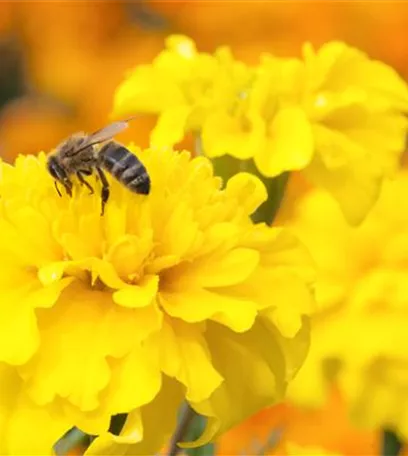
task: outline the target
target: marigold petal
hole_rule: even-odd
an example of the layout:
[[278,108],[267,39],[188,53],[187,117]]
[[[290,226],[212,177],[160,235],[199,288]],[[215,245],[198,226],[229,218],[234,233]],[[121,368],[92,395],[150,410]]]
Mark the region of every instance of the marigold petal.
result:
[[110,347],[110,355],[116,358],[120,358],[125,355],[131,350],[133,346],[141,342],[153,333],[157,331],[161,328],[163,317],[163,313],[155,300],[149,306],[138,308],[129,308],[112,305],[106,313],[106,320],[107,330],[112,334],[120,334],[120,337],[111,338],[112,343]]
[[381,62],[369,59],[366,54],[355,48],[347,46],[346,44],[338,41],[333,41],[323,45],[316,53],[310,43],[305,44],[303,50],[304,57],[307,65],[311,67],[315,66],[320,77],[317,81],[315,88],[319,88],[324,81],[329,86],[335,87],[339,90],[350,85],[360,86],[374,94],[387,104],[399,110],[406,110],[408,103],[408,89],[406,84],[393,68]]
[[185,103],[185,99],[181,89],[174,82],[167,78],[163,78],[163,72],[147,65],[142,65],[137,67],[123,83],[117,89],[114,96],[114,104],[112,116],[116,118],[122,118],[125,116],[133,115],[138,112],[156,113]]
[[46,252],[38,251],[36,247],[30,241],[25,239],[12,224],[2,219],[0,221],[0,228],[2,235],[0,241],[1,251],[6,252],[15,258],[20,264],[27,265],[33,265],[41,267],[42,265],[46,264],[49,259]]
[[24,309],[17,312],[8,314],[6,319],[3,315],[1,321],[0,342],[1,346],[0,353],[0,360],[13,365],[17,365],[25,363],[37,350],[39,343],[39,334],[34,313],[30,310]]
[[146,273],[151,274],[157,274],[178,264],[182,261],[179,255],[165,255],[163,256],[159,256],[151,261],[146,268]]
[[[178,411],[183,399],[183,392],[180,384],[176,381],[165,378],[162,387],[157,397],[149,404],[130,414],[132,420],[129,424],[126,422],[124,427],[125,435],[115,436],[109,433],[103,435],[96,438],[85,453],[86,456],[91,455],[97,455],[104,456],[112,454],[113,455],[150,455],[158,453],[169,439],[176,426]],[[143,432],[143,439],[138,443],[130,443],[132,439],[137,440],[140,432]],[[141,412],[142,421],[140,425],[137,416]]]
[[256,164],[261,173],[267,177],[273,177],[278,175],[285,171],[298,170],[304,169],[308,165],[312,159],[314,151],[314,140],[310,124],[303,110],[296,107],[287,107],[280,110],[276,115],[270,127],[270,138],[256,154],[254,157]]
[[46,289],[38,288],[38,283],[34,281],[28,284],[26,288],[19,289],[6,293],[3,292],[1,298],[2,304],[0,307],[0,360],[15,365],[26,363],[36,351],[39,345],[39,334],[36,317],[34,311],[36,307],[47,307],[52,306],[64,287],[67,286],[71,279],[67,281],[51,286]]
[[265,129],[265,125],[260,115],[248,115],[247,119],[243,120],[237,117],[233,117],[224,112],[217,112],[209,115],[205,120],[202,129],[202,142],[205,155],[212,158],[226,155],[230,155],[240,160],[247,160],[253,157],[264,145]]
[[92,282],[94,283],[98,277],[101,279],[104,284],[113,289],[126,287],[127,284],[120,278],[117,272],[112,263],[98,258],[90,258],[92,259],[86,260],[82,263],[83,267],[91,271],[92,275]]
[[236,198],[239,203],[240,207],[244,208],[248,215],[252,214],[268,197],[267,191],[262,181],[251,173],[240,172],[229,179],[225,190],[227,195],[232,198]]
[[119,236],[119,241],[114,242],[108,253],[107,257],[113,265],[119,276],[124,280],[133,280],[136,274],[140,273],[140,269],[147,260],[153,249],[153,241],[150,233],[138,236],[123,235]]
[[118,304],[125,307],[131,308],[144,307],[150,305],[154,299],[158,290],[159,278],[157,275],[147,275],[140,281],[138,285],[128,286],[113,293],[113,300]]
[[[27,395],[23,384],[15,369],[0,363],[0,453],[14,455],[36,455],[41,456],[53,454],[52,447],[55,442],[70,428],[71,424],[60,415],[57,409],[41,407],[35,404]],[[42,432],[37,432],[40,426]]]
[[206,231],[202,246],[200,250],[200,254],[203,255],[209,254],[213,252],[216,252],[220,249],[225,249],[232,248],[238,243],[240,231],[236,225],[237,224],[226,222],[222,222],[220,223],[216,223],[210,227]]
[[[21,372],[28,381],[28,388],[32,396],[37,402],[42,404],[50,402],[57,394],[63,397],[68,397],[72,403],[85,411],[95,409],[99,403],[98,393],[107,385],[110,378],[110,369],[105,357],[110,354],[109,346],[115,344],[109,340],[113,337],[109,325],[101,325],[102,315],[107,313],[112,302],[110,296],[104,292],[89,291],[78,283],[75,283],[65,289],[58,302],[53,308],[53,312],[45,313],[37,320],[42,336],[42,348],[28,365],[21,367]],[[99,307],[93,304],[96,298],[103,304]],[[71,350],[65,351],[68,343]],[[91,333],[93,338],[88,338]]]
[[150,141],[151,147],[155,147],[159,148],[164,147],[171,147],[178,143],[184,138],[188,117],[192,109],[187,105],[183,106],[178,106],[164,111],[159,117],[158,121],[151,134]]
[[136,410],[128,414],[126,421],[121,433],[119,436],[109,433],[105,433],[98,436],[85,451],[84,455],[101,455],[105,456],[112,455],[123,455],[127,454],[128,446],[130,444],[140,442],[143,438],[143,425],[140,410]]
[[[184,201],[180,201],[178,205],[174,209],[165,223],[161,236],[161,245],[157,247],[157,255],[175,255],[181,257],[187,254],[188,250],[193,247],[195,241],[198,234],[198,224],[194,219],[194,213],[191,207]],[[179,230],[181,225],[183,225],[183,230]]]
[[382,98],[387,104],[391,103],[393,108],[398,110],[405,111],[408,109],[408,88],[405,80],[390,66],[380,61],[371,61],[364,65],[349,68],[352,74],[348,75],[356,81],[360,81],[361,84],[369,88],[378,92],[378,96]]
[[[287,381],[297,367],[302,363],[307,352],[307,327],[296,336],[301,340],[306,342],[302,348],[292,341],[288,342],[271,326],[267,326],[258,321],[251,330],[241,334],[236,334],[227,329],[215,324],[208,324],[206,335],[215,366],[225,379],[223,383],[208,400],[198,403],[191,404],[197,412],[209,417],[207,428],[199,439],[193,442],[183,443],[183,447],[196,447],[206,443],[260,409],[270,405],[282,397]],[[245,365],[245,376],[242,375],[242,365]],[[229,363],[224,363],[227,358]]]
[[151,402],[158,393],[161,386],[161,372],[159,368],[158,360],[149,352],[141,346],[135,346],[129,354],[123,358],[110,361],[112,376],[109,385],[109,391],[101,396],[101,400],[105,400],[109,403],[109,407],[117,413],[127,413],[134,409]]
[[[61,248],[55,241],[51,231],[51,227],[48,220],[37,210],[34,207],[27,206],[16,209],[11,215],[14,227],[20,234],[25,233],[24,237],[35,250],[40,258],[41,263],[43,264],[49,261],[54,261],[60,258],[61,254]],[[35,236],[35,233],[43,233],[43,236]],[[30,229],[28,234],[26,229],[29,225]]]
[[315,125],[313,128],[316,144],[316,148],[323,163],[329,170],[339,168],[348,164],[350,160],[357,158],[361,158],[365,156],[367,150],[353,141],[349,134],[334,130],[323,125]]
[[64,273],[66,264],[63,262],[54,262],[46,265],[38,269],[38,277],[42,284],[46,286],[51,284],[61,279]]
[[353,225],[358,225],[363,221],[369,210],[378,198],[380,192],[382,181],[382,174],[379,168],[367,159],[355,160],[347,165],[336,169],[329,169],[316,157],[312,164],[305,171],[312,182],[328,191],[335,198],[348,222]]
[[281,274],[270,274],[266,276],[268,279],[268,285],[274,292],[274,300],[277,304],[275,307],[273,304],[262,312],[263,317],[272,320],[283,336],[290,338],[295,336],[302,326],[302,317],[305,315],[312,315],[315,309],[315,303],[309,289],[304,284],[296,275],[292,275],[285,272]]
[[228,289],[224,292],[214,292],[199,288],[187,288],[176,292],[165,292],[161,293],[163,307],[169,315],[179,318],[187,322],[194,323],[201,322],[209,319],[220,322],[235,331],[240,332],[248,330],[254,323],[257,313],[257,304],[253,301],[228,296]]
[[[194,285],[207,288],[227,287],[243,281],[254,271],[259,262],[260,255],[257,251],[246,248],[236,248],[221,254],[215,254],[196,259],[193,264],[182,264],[174,268],[166,276],[167,280],[171,283],[171,289],[182,289],[190,287]],[[164,290],[168,289],[165,286]]]
[[158,351],[162,370],[165,374],[176,379],[186,386],[187,390],[186,395],[187,399],[193,401],[200,401],[209,397],[219,386],[223,380],[219,373],[215,370],[211,362],[211,358],[204,338],[202,334],[202,326],[195,324],[188,324],[180,320],[167,318],[163,323],[162,329],[159,333],[152,335],[149,341],[149,345],[153,351]]

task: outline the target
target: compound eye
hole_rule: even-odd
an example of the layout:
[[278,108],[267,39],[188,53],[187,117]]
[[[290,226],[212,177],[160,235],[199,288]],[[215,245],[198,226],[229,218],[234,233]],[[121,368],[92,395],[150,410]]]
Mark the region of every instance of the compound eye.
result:
[[54,179],[59,180],[58,177],[56,170],[51,166],[48,168],[49,172]]
[[61,180],[61,170],[59,165],[54,159],[50,159],[50,160],[47,167],[49,172],[54,179],[57,180]]

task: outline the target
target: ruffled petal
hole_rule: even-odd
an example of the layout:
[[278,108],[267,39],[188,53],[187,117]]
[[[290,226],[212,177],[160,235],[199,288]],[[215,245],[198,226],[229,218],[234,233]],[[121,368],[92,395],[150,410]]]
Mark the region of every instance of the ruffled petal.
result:
[[[207,427],[203,434],[197,441],[183,445],[183,447],[196,447],[206,443],[259,410],[274,403],[282,397],[288,381],[303,362],[308,348],[308,325],[304,326],[295,339],[289,340],[282,338],[276,328],[269,324],[265,325],[259,320],[250,331],[242,334],[236,334],[216,324],[209,324],[206,334],[215,367],[224,376],[224,381],[208,400],[198,403],[191,402],[192,407],[199,413],[209,417]],[[245,375],[243,375],[242,366],[245,366]]]
[[55,454],[52,450],[54,444],[71,426],[68,420],[64,419],[57,408],[45,408],[34,403],[27,395],[23,384],[15,369],[0,363],[0,453],[18,456],[35,455],[42,456]]
[[109,391],[101,396],[101,400],[105,401],[109,404],[109,408],[117,413],[127,413],[134,409],[151,402],[160,390],[161,384],[161,373],[158,359],[142,346],[135,346],[128,355],[120,359],[110,361],[110,365],[112,374],[109,386]]
[[[101,401],[100,395],[112,378],[112,367],[107,360],[109,356],[122,357],[131,352],[138,343],[161,326],[161,315],[154,306],[140,310],[117,309],[108,293],[89,290],[79,283],[75,283],[66,289],[52,312],[43,314],[39,320],[39,325],[42,336],[41,349],[28,365],[21,367],[22,374],[27,380],[27,388],[38,403],[47,404],[57,396],[64,397],[84,412],[91,411],[98,407]],[[68,343],[71,350],[65,350]],[[97,299],[98,306],[94,306]]]
[[361,223],[379,196],[383,178],[382,173],[376,164],[369,161],[368,156],[360,160],[354,160],[346,165],[330,171],[317,156],[306,172],[312,182],[328,191],[335,198],[348,222],[353,225],[357,225]]
[[314,152],[314,141],[311,127],[306,115],[302,109],[295,107],[290,107],[286,108],[282,108],[276,115],[270,127],[270,139],[264,143],[263,147],[258,151],[254,157],[257,166],[261,173],[267,177],[273,177],[278,175],[285,171],[300,170],[305,168],[311,162]]
[[188,116],[190,115],[191,109],[188,105],[182,105],[164,111],[160,116],[157,123],[152,132],[150,140],[151,146],[156,148],[171,147],[180,142],[184,137],[184,133],[187,126]]
[[112,116],[116,118],[121,118],[141,112],[155,113],[184,103],[185,101],[182,91],[174,82],[169,79],[162,79],[162,72],[146,65],[144,66],[139,66],[119,87],[116,91],[114,99],[114,104]]
[[[149,455],[156,454],[164,445],[168,440],[176,427],[178,411],[183,399],[183,393],[181,385],[176,381],[165,378],[160,392],[154,401],[130,414],[120,436],[115,436],[109,433],[104,434],[98,437],[91,445],[85,453],[86,456],[91,455],[98,455],[102,456],[111,455]],[[138,420],[141,415],[141,422]],[[141,441],[141,433],[143,437]]]
[[113,298],[114,302],[124,307],[133,308],[144,307],[150,305],[155,298],[157,291],[158,291],[159,277],[154,275],[147,275],[140,281],[138,285],[128,286],[113,293]]
[[211,158],[229,155],[241,160],[247,160],[254,156],[264,145],[265,130],[265,125],[260,115],[248,115],[246,119],[242,119],[238,117],[233,117],[225,112],[217,112],[209,115],[204,122],[202,129],[202,140],[204,153]]
[[200,401],[209,397],[219,386],[224,381],[222,377],[213,366],[208,348],[204,337],[202,333],[204,328],[200,325],[186,323],[181,320],[167,318],[163,323],[162,331],[152,336],[149,341],[149,346],[152,351],[156,350],[160,360],[161,367],[163,372],[170,377],[175,378],[187,388],[186,395],[187,399],[193,401]]
[[210,319],[226,325],[235,331],[240,332],[248,330],[253,324],[257,315],[257,306],[256,302],[251,301],[228,295],[228,289],[223,293],[222,291],[214,292],[199,288],[192,288],[183,290],[185,291],[161,293],[163,307],[169,315],[179,318],[190,323],[197,323]]

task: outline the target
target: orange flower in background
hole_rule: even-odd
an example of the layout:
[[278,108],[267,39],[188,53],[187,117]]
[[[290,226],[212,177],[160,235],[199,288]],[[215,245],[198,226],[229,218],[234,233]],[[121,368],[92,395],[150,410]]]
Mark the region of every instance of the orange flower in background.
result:
[[100,52],[127,24],[123,5],[119,2],[25,2],[16,4],[18,19],[18,31],[24,47],[26,55],[27,70],[31,81],[38,90],[71,104],[84,96],[91,80],[92,69],[100,57]]
[[[20,98],[5,105],[0,114],[0,153],[8,161],[20,153],[24,154],[33,153],[42,148],[51,149],[65,137],[78,130],[93,131],[109,122],[108,117],[114,90],[128,68],[136,62],[149,62],[161,47],[163,38],[160,33],[144,31],[130,20],[123,3],[106,2],[102,3],[46,2],[40,4],[20,3],[2,3],[0,7],[13,13],[15,30],[20,39],[20,48],[24,53],[27,70],[24,75],[26,85],[35,89],[36,95],[22,93]],[[124,141],[132,140],[144,147],[148,147],[148,138],[155,121],[154,117],[142,116],[119,138]],[[190,143],[186,142],[182,145],[188,147]]]
[[0,36],[7,34],[9,32],[12,25],[12,13],[13,15],[12,8],[12,4],[9,2],[1,2],[0,5]]
[[198,1],[162,2],[153,0],[149,2],[151,8],[158,13],[164,15],[173,25],[172,30],[191,36],[204,51],[212,51],[214,47],[227,43],[235,48],[237,57],[251,64],[260,52],[271,51],[278,55],[296,54],[302,42],[309,41],[318,46],[329,40],[342,40],[353,46],[361,48],[375,58],[383,60],[404,74],[408,74],[405,46],[405,35],[408,24],[408,7],[406,2],[396,1],[372,2],[319,2],[315,1],[289,2],[234,2],[234,6],[231,10],[231,2],[212,2]]
[[72,113],[61,104],[49,100],[45,101],[40,98],[23,97],[9,103],[0,113],[0,156],[7,161],[11,161],[17,154],[29,154],[35,152],[40,144],[47,150],[53,148],[64,137],[79,127]]
[[284,54],[297,52],[301,43],[307,40],[311,40],[317,44],[321,44],[326,40],[331,38],[330,33],[333,29],[333,22],[335,18],[330,7],[327,3],[293,2],[234,2],[232,11],[231,6],[232,2],[207,2],[201,1],[187,2],[159,2],[153,1],[149,3],[154,10],[168,18],[173,25],[173,30],[193,38],[201,50],[211,52],[214,47],[227,44],[237,50],[237,57],[241,60],[240,49],[251,58],[251,53],[245,51],[253,46],[256,48],[255,56],[259,51],[270,52],[272,47],[274,52]]
[[378,454],[380,446],[380,434],[370,431],[356,429],[349,421],[344,401],[338,391],[333,390],[325,407],[319,410],[304,409],[285,403],[262,411],[232,430],[221,438],[217,446],[216,455],[261,454],[261,449],[268,455],[295,454],[290,452],[288,446],[295,445],[305,448],[321,447],[329,453],[337,453],[349,456],[371,455]]

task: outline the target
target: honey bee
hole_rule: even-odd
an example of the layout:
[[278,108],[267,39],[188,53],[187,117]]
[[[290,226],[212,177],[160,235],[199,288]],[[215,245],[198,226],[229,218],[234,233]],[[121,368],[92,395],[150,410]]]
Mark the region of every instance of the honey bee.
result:
[[[48,171],[55,180],[54,184],[59,196],[62,196],[57,183],[62,184],[68,195],[72,196],[73,185],[72,178],[75,174],[80,183],[88,188],[91,195],[95,191],[84,176],[91,176],[95,171],[102,184],[101,197],[101,214],[102,216],[110,194],[109,184],[104,171],[108,172],[128,189],[133,192],[146,195],[150,193],[150,178],[144,165],[133,153],[121,144],[112,140],[114,136],[128,127],[128,121],[117,121],[89,135],[81,132],[72,135],[57,146],[55,152],[48,157],[47,164]],[[99,146],[103,142],[107,143]]]

